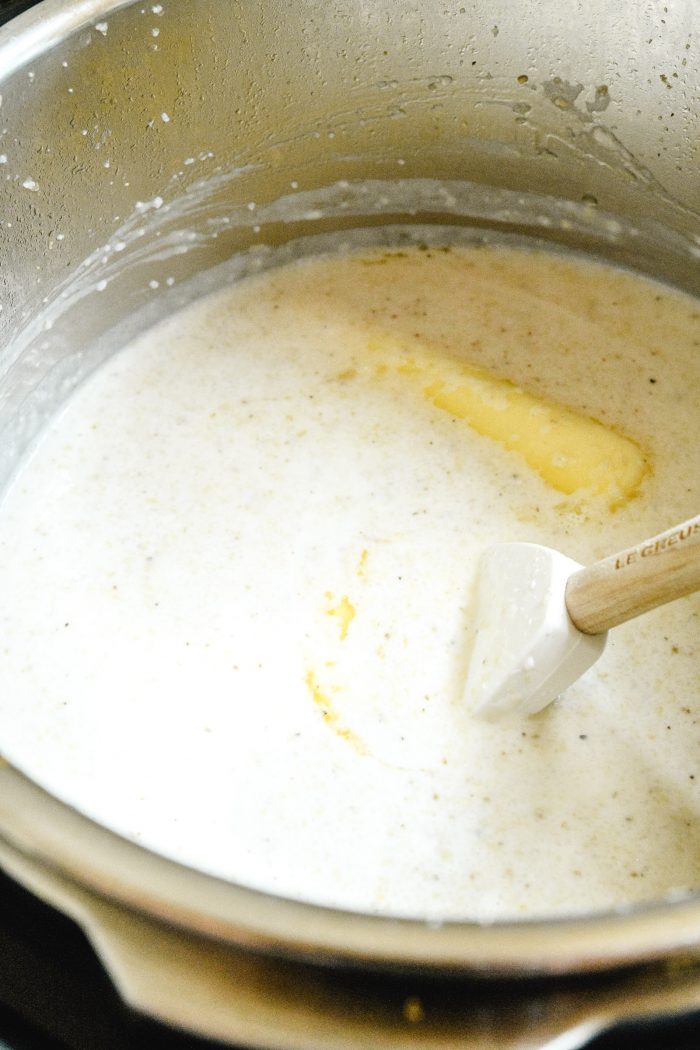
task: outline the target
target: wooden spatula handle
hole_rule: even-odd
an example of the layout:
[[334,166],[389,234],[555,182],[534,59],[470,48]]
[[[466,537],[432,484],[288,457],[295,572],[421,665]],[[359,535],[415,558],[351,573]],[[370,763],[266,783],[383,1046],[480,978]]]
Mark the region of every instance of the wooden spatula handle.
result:
[[691,519],[639,544],[576,572],[568,580],[565,595],[567,609],[574,624],[584,633],[597,634],[612,628],[660,605],[700,589],[700,515]]

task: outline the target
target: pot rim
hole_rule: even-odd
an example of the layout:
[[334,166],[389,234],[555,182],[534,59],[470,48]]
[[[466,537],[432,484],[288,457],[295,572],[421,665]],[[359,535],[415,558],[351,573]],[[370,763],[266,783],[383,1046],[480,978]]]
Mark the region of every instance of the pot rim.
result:
[[30,9],[16,16],[0,28],[0,85],[17,71],[43,54],[51,47],[64,41],[77,31],[86,27],[108,14],[130,5],[135,0],[42,0]]
[[450,921],[442,923],[355,913],[279,897],[218,878],[163,857],[103,827],[45,791],[10,764],[0,767],[0,838],[35,861],[101,897],[194,934],[261,953],[325,964],[391,970],[429,971],[489,977],[531,977],[607,971],[692,953],[700,942],[700,899],[694,897],[657,903],[606,913],[573,917],[483,923]]

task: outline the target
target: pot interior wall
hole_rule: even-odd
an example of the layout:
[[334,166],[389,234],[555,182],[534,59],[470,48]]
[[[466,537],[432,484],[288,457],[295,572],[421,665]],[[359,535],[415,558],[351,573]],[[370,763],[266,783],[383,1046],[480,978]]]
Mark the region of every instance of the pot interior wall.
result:
[[2,268],[0,478],[5,477],[51,410],[93,364],[88,348],[110,331],[109,349],[134,332],[124,322],[142,310],[143,324],[172,307],[162,293],[241,251],[347,226],[406,221],[453,223],[514,230],[593,251],[697,292],[697,254],[700,241],[697,114],[690,107],[698,63],[693,61],[692,4],[678,5],[662,19],[631,1],[610,12],[601,0],[573,10],[521,0],[487,5],[322,3],[302,0],[280,11],[276,5],[199,0],[169,0],[164,4],[88,3],[79,9],[58,0],[41,5],[6,31],[0,52],[3,86],[0,197],[8,263]]

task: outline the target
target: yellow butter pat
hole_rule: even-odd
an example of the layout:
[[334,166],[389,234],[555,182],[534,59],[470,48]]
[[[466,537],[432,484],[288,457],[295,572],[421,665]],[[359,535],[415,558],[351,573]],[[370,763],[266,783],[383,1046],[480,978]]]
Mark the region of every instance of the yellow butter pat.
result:
[[422,394],[438,408],[465,422],[478,433],[496,441],[505,449],[515,452],[554,489],[568,495],[580,492],[605,498],[613,510],[635,496],[649,470],[649,465],[640,447],[631,439],[596,420],[567,407],[527,392],[506,379],[493,377],[453,358],[425,348],[403,348],[391,343],[375,343],[369,349],[389,351],[391,359],[390,369],[420,384]]

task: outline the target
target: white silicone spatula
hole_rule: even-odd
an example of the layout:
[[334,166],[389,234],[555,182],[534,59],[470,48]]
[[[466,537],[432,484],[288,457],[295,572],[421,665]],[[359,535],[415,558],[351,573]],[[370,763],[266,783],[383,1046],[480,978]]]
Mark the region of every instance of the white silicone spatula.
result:
[[464,693],[465,701],[473,712],[491,718],[506,714],[531,715],[545,707],[578,679],[599,658],[606,644],[608,630],[660,605],[700,589],[700,515],[654,537],[585,568],[551,548],[529,543],[505,543],[486,549],[480,560],[477,583],[475,637]]

